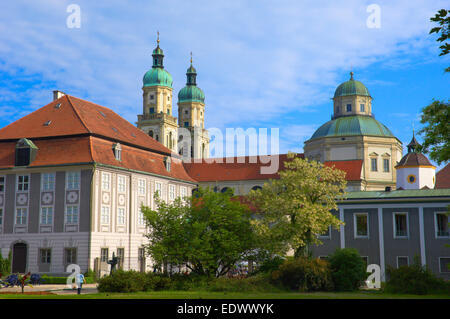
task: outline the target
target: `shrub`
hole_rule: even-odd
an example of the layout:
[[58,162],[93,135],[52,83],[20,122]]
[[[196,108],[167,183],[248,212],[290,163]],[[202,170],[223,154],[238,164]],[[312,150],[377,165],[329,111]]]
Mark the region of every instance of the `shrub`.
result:
[[2,275],[6,275],[11,273],[11,250],[9,253],[8,258],[3,258],[1,254],[1,249],[0,252],[0,272]]
[[258,269],[255,273],[271,273],[276,270],[278,270],[280,266],[284,263],[285,259],[279,256],[275,256],[275,257],[267,259],[261,263],[261,264]]
[[[41,279],[42,277],[41,284],[66,284],[67,282],[67,277],[57,277],[45,275],[43,275],[42,274]],[[85,279],[87,284],[94,283],[94,278],[85,276]]]
[[316,259],[312,259],[305,257],[298,257],[294,259],[288,259],[280,266],[278,270],[274,271],[271,276],[272,282],[276,284],[280,284],[289,289],[299,291],[326,291],[331,290],[333,286],[332,283],[330,269],[327,261]]
[[144,291],[148,282],[146,274],[144,273],[133,271],[127,271],[117,270],[110,275],[99,279],[98,283],[98,287],[99,292],[120,292],[124,293],[133,292]]
[[216,278],[209,282],[207,288],[208,291],[219,292],[271,292],[279,290],[279,289],[271,284],[269,275],[261,273],[247,278],[232,278],[224,277]]
[[359,288],[368,276],[364,262],[357,250],[352,248],[345,248],[343,249],[337,249],[333,255],[329,259],[334,286],[336,291],[351,291],[359,289]]
[[416,294],[422,295],[432,293],[443,293],[450,294],[450,283],[438,278],[428,269],[420,265],[420,262],[416,261],[413,265],[407,266],[402,266],[397,269],[388,266],[387,271],[389,276],[389,280],[385,286],[385,291],[389,293]]

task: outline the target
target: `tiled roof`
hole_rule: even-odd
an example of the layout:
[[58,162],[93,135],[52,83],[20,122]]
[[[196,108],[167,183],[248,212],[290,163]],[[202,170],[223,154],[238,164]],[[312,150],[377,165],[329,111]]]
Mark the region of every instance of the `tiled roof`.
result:
[[[221,159],[223,163],[217,163],[217,159],[204,160],[200,163],[184,163],[186,170],[191,177],[199,182],[220,181],[258,180],[276,179],[279,178],[278,173],[270,174],[261,174],[261,167],[268,166],[271,164],[262,164],[259,160],[255,163],[250,163],[250,157],[246,157],[241,157],[227,158],[234,161],[231,163],[226,163],[226,159]],[[347,161],[325,162],[324,164],[331,167],[333,166],[346,172],[347,173],[346,178],[348,181],[359,180],[361,179],[362,160],[355,160],[353,161]],[[277,171],[285,169],[284,162],[288,161],[287,154],[279,154],[279,168]],[[304,158],[304,154],[299,154],[300,158]],[[241,163],[237,162],[240,158]]]
[[436,174],[436,181],[435,188],[438,189],[446,189],[444,188],[450,189],[450,163],[447,164],[447,165],[438,172]]
[[430,162],[427,157],[420,153],[412,152],[410,152],[405,155],[395,167],[397,168],[401,167],[416,166],[433,166]]
[[[278,174],[261,174],[261,167],[269,167],[271,163],[262,163],[258,157],[253,157],[256,161],[256,163],[251,163],[250,161],[252,157],[246,156],[244,157],[234,157],[203,160],[201,163],[184,163],[184,166],[189,175],[194,179],[200,182],[215,181],[227,181],[250,180],[262,180],[278,178]],[[279,170],[284,169],[284,163],[287,159],[287,154],[279,154]],[[303,158],[303,153],[298,155]],[[222,163],[217,162],[221,159]]]
[[324,162],[324,165],[330,167],[334,167],[343,171],[346,172],[346,180],[349,181],[357,181],[361,180],[361,176],[363,160],[346,160],[344,161],[328,161]]
[[96,135],[101,136],[140,147],[169,155],[172,152],[167,148],[124,119],[108,108],[69,95],[65,95],[60,98],[3,128],[0,131],[0,140],[14,140],[22,138],[35,139],[35,138],[65,136],[85,134]]
[[410,198],[414,197],[418,198],[425,197],[450,197],[450,189],[418,189],[414,190],[405,190],[383,191],[364,191],[350,192],[346,193],[346,200],[359,199],[379,199]]

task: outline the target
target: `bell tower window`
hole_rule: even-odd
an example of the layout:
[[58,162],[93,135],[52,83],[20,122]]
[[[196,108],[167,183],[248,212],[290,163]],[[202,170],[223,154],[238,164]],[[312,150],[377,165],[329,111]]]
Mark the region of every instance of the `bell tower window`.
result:
[[365,112],[365,104],[360,104],[360,112]]
[[351,104],[347,104],[346,108],[347,112],[351,112],[352,111],[352,107]]

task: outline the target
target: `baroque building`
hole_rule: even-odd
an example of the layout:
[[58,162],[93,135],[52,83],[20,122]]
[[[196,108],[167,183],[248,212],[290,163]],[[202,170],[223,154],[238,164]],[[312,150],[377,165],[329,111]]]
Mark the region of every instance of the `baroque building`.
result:
[[372,98],[366,86],[359,81],[355,80],[351,71],[349,80],[339,85],[335,91],[333,99],[333,118],[317,129],[310,139],[305,142],[304,148],[305,156],[325,163],[331,161],[336,162],[353,161],[355,165],[361,165],[359,180],[349,183],[349,190],[382,190],[388,186],[394,188],[396,183],[396,171],[393,169],[402,156],[402,144],[385,125],[376,120],[372,110]]

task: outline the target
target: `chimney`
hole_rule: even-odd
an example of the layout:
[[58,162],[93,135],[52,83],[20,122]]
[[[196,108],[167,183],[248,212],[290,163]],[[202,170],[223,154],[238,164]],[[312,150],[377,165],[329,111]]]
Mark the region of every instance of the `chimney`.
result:
[[65,95],[65,93],[61,91],[57,90],[54,90],[53,93],[53,101],[54,101],[60,98]]

